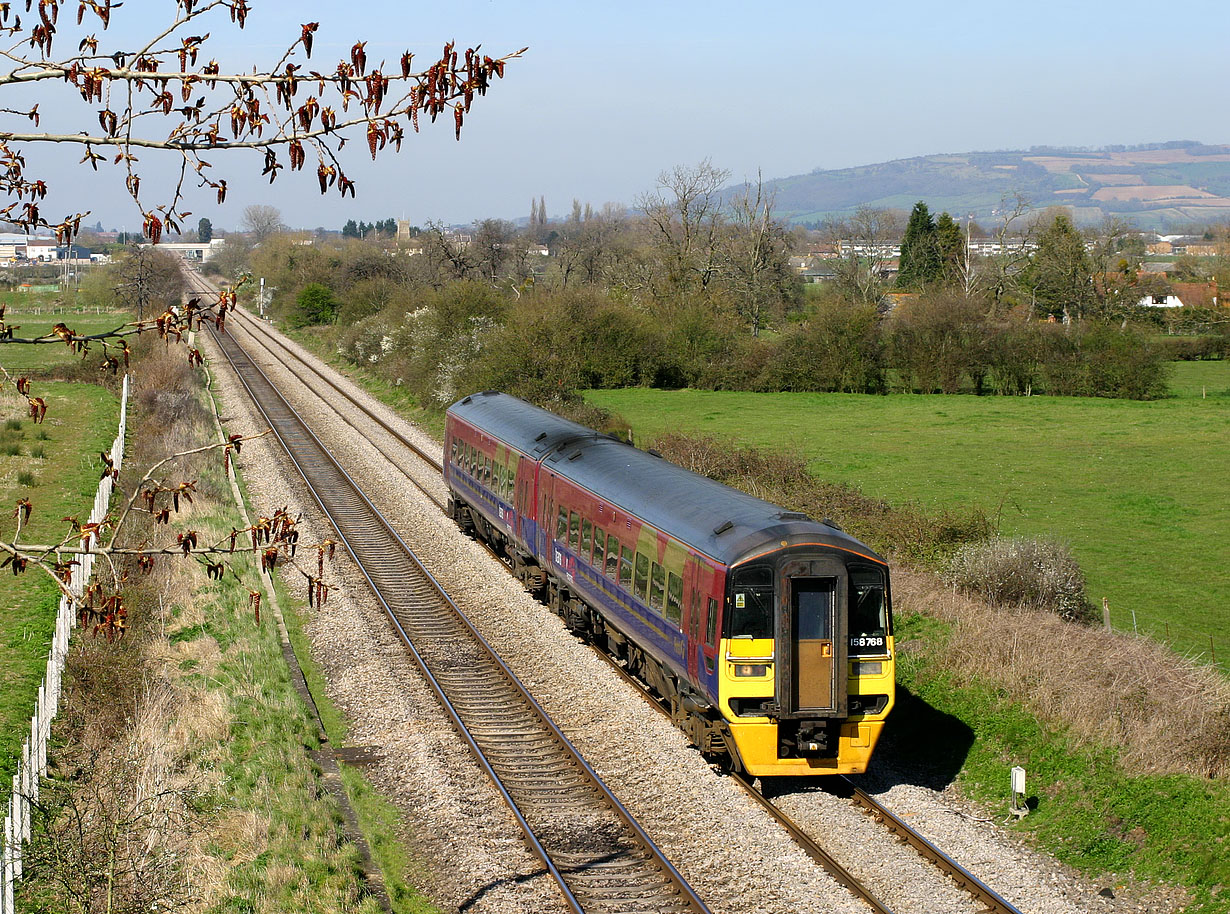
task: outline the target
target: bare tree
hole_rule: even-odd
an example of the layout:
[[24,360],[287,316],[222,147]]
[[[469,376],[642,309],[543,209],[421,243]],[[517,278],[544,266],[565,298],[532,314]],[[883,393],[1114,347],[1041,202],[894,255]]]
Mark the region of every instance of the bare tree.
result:
[[1005,295],[1015,287],[1022,272],[1029,263],[1036,220],[1026,219],[1032,210],[1031,202],[1019,192],[1011,197],[1005,196],[998,211],[1000,220],[993,234],[996,245],[996,253],[982,263],[981,278],[976,284],[986,288],[996,308],[1002,303]]
[[[52,222],[39,209],[48,192],[48,182],[28,173],[25,149],[32,144],[77,144],[92,169],[120,166],[127,191],[143,216],[143,233],[157,244],[164,228],[177,233],[187,215],[184,189],[193,182],[225,199],[228,181],[217,175],[206,154],[221,150],[249,149],[264,153],[262,175],[274,181],[282,169],[302,170],[313,157],[320,190],[354,195],[355,183],[344,173],[339,153],[348,136],[360,131],[373,158],[389,147],[399,151],[408,125],[417,132],[421,116],[431,119],[450,114],[457,137],[474,101],[504,74],[505,64],[526,49],[496,59],[447,43],[439,57],[416,69],[409,49],[387,73],[383,64],[369,70],[364,40],[330,70],[307,69],[319,22],[302,23],[299,34],[271,66],[226,74],[216,60],[203,61],[212,32],[231,25],[242,29],[255,0],[175,0],[164,4],[171,21],[134,49],[106,47],[84,23],[107,30],[118,15],[149,16],[151,4],[116,3],[111,0],[80,0],[75,27],[58,19],[67,0],[28,0],[24,23],[10,3],[0,3],[0,28],[12,41],[4,55],[10,67],[0,74],[0,86],[20,103],[37,91],[37,102],[27,109],[0,108],[0,115],[40,127],[41,109],[81,119],[90,128],[67,132],[18,132],[11,123],[0,134],[0,186],[12,202],[0,209],[0,217],[24,228],[53,227],[62,242],[77,234],[86,213],[79,212]],[[178,173],[155,206],[145,202],[140,166],[147,153],[165,153],[178,162]],[[57,41],[76,49],[60,57],[52,52]]]
[[282,220],[280,211],[276,207],[260,204],[253,204],[244,208],[241,224],[255,243],[259,244],[272,235],[287,229]]
[[705,290],[718,271],[720,239],[722,227],[720,188],[729,180],[729,172],[716,167],[707,159],[694,166],[677,166],[660,174],[656,189],[638,198],[637,205],[644,211],[662,272],[663,291],[681,294],[696,290]]
[[903,226],[899,213],[889,210],[861,206],[852,216],[845,220],[833,220],[826,223],[825,234],[838,246],[840,256],[834,263],[838,287],[854,301],[878,306],[884,295],[886,285],[885,274],[893,245],[900,240]]
[[736,296],[736,309],[749,326],[754,337],[758,336],[767,317],[774,311],[780,311],[791,286],[797,281],[789,268],[788,262],[791,240],[785,225],[773,217],[774,195],[765,193],[762,178],[759,174],[754,188],[749,184],[731,201],[731,216],[723,251],[723,282]]

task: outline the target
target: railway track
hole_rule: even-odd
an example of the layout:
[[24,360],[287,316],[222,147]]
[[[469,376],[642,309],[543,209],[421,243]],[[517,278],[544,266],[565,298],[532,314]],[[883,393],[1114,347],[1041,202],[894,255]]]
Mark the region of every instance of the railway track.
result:
[[229,334],[212,334],[219,347],[303,477],[313,495],[355,561],[453,723],[517,819],[530,846],[559,885],[566,905],[575,912],[708,912],[705,905],[524,688],[263,373]]
[[[841,777],[843,794],[897,838],[906,843],[948,877],[956,886],[969,894],[986,914],[1022,914],[1018,909],[928,840],[916,830],[847,779]],[[335,382],[302,360],[259,321],[241,311],[244,330],[260,338],[260,344],[306,384],[305,372],[343,398],[352,408],[368,418],[438,472],[442,471],[439,461],[400,433]],[[824,850],[818,842],[750,784],[735,778],[753,800],[778,822],[801,848],[853,894],[864,901],[876,914],[891,914],[891,909],[864,886],[858,878]],[[630,676],[604,653],[594,649],[612,668],[637,688],[642,697],[662,713],[667,712],[637,679]],[[334,410],[359,432],[365,431],[334,405]],[[395,466],[402,467],[401,461],[379,448]],[[422,486],[407,472],[406,477],[422,490]],[[443,507],[441,500],[428,493],[433,502]],[[289,365],[290,361],[299,362],[303,370]],[[493,557],[504,561],[492,551]],[[278,355],[276,347],[285,355]]]

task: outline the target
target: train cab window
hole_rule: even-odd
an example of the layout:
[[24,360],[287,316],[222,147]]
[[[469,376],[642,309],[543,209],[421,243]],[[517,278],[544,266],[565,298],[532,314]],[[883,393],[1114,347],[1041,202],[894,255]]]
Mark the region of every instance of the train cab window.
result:
[[633,575],[633,569],[634,553],[631,547],[622,545],[620,555],[620,563],[618,577],[620,585],[626,589],[631,587]]
[[674,573],[669,573],[666,597],[666,618],[678,626],[681,622],[682,612],[682,594],[683,588],[682,579]]
[[456,463],[457,461],[459,445],[459,441],[455,438],[451,440],[450,457],[450,463]]
[[570,512],[569,519],[569,546],[575,551],[579,548],[580,534],[580,520],[579,515],[575,512]]
[[659,611],[663,611],[666,577],[665,570],[655,561],[652,565],[649,601],[651,607]]
[[590,521],[586,519],[582,521],[581,530],[580,544],[579,548],[581,557],[588,562],[590,560],[593,542],[592,535],[592,526]]
[[883,571],[873,566],[851,566],[849,570],[850,590],[850,614],[848,632],[850,654],[883,654],[887,649],[887,636],[889,632],[888,605],[885,596],[885,581]]
[[619,565],[620,545],[618,539],[612,534],[607,541],[607,546],[605,570],[605,574],[614,581],[617,578]]
[[705,643],[709,648],[716,648],[717,644],[718,614],[718,601],[713,598],[708,598],[708,612]]
[[560,506],[558,513],[557,522],[555,535],[555,539],[562,542],[566,536],[568,521],[567,508]]
[[635,569],[634,592],[637,598],[643,601],[646,600],[647,595],[649,571],[649,559],[644,554],[637,552],[635,562]]
[[774,605],[773,571],[768,566],[753,566],[739,569],[734,573],[731,589],[731,610],[728,620],[728,637],[759,639],[774,637],[773,611]]

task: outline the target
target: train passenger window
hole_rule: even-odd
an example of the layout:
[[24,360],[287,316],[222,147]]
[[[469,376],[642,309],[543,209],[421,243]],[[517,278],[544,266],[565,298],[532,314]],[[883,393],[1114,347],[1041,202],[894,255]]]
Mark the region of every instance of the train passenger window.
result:
[[711,648],[717,648],[718,601],[713,598],[708,598],[708,613],[705,644]]
[[850,606],[848,632],[850,654],[883,654],[887,649],[888,619],[888,609],[885,594],[884,574],[878,567],[861,565],[849,567],[850,595]]
[[682,612],[682,592],[683,588],[682,579],[674,573],[669,573],[666,600],[666,618],[677,625],[680,624]]
[[575,551],[579,548],[580,534],[580,520],[579,515],[575,512],[570,512],[569,519],[569,546]]
[[660,611],[664,608],[664,597],[666,573],[662,566],[654,561],[652,568],[650,587],[650,595],[649,600],[651,607]]
[[605,571],[606,575],[613,580],[617,579],[619,564],[620,545],[618,540],[613,534],[608,538],[607,547]]
[[590,520],[586,519],[582,521],[580,544],[580,553],[582,558],[588,562],[590,560],[592,549],[592,526]]
[[593,565],[598,573],[602,573],[604,565],[606,546],[606,532],[595,524],[594,531]]
[[471,476],[476,476],[479,463],[479,455],[477,449],[471,446],[470,451],[469,472]]
[[457,460],[459,445],[459,440],[455,438],[451,440],[450,458],[450,462],[455,464]]
[[637,598],[643,601],[646,599],[647,593],[649,569],[649,558],[643,554],[638,552],[635,559],[635,575],[634,592]]
[[738,569],[735,573],[731,589],[731,611],[728,618],[728,638],[774,638],[773,610],[774,604],[773,570],[765,565]]
[[566,536],[568,522],[567,511],[565,507],[561,506],[558,511],[557,526],[556,525],[555,539],[562,542]]
[[620,585],[626,589],[631,587],[633,573],[633,559],[634,553],[631,547],[627,546],[621,546],[619,573],[618,576]]

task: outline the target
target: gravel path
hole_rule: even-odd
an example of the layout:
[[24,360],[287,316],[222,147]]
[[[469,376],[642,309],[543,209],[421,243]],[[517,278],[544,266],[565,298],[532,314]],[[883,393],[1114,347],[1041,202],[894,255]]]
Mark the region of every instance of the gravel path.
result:
[[[580,750],[715,912],[854,912],[867,910],[810,860],[730,780],[714,770],[662,716],[647,706],[542,605],[529,598],[501,565],[467,537],[401,475],[403,469],[430,486],[433,474],[385,432],[371,433],[379,449],[341,420],[349,404],[330,405],[246,339],[242,317],[227,324],[275,383],[293,391],[292,403]],[[340,554],[329,573],[337,584],[323,610],[312,610],[308,628],[314,658],[327,675],[329,696],[351,722],[349,744],[374,747],[381,759],[365,771],[378,788],[404,811],[407,837],[419,848],[431,872],[429,890],[443,906],[477,912],[561,911],[558,894],[522,841],[514,822],[449,725],[349,560]],[[920,779],[898,760],[878,761],[861,784],[1027,914],[1161,912],[1175,909],[1170,903],[1106,897],[996,824],[967,815],[948,794],[913,786]],[[819,789],[802,789],[777,800],[794,819],[805,825],[899,914],[973,914],[973,901],[847,802]],[[245,445],[240,466],[259,513],[285,505],[304,512],[302,543],[318,541],[331,534],[275,440],[264,439]],[[264,427],[244,393],[210,344],[227,431],[249,434]],[[329,373],[406,435],[440,452],[440,446],[288,340],[291,349]],[[289,574],[292,592],[302,583]]]

